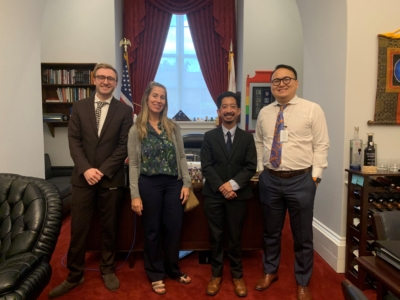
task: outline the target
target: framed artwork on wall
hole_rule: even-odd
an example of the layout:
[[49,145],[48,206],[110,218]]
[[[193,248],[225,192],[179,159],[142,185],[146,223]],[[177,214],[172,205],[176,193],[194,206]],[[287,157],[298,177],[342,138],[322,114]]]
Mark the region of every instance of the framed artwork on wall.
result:
[[255,71],[255,76],[251,77],[247,76],[246,83],[246,107],[245,130],[249,132],[255,132],[255,123],[257,119],[259,113],[262,108],[267,105],[271,103],[275,100],[271,92],[271,76],[273,71]]
[[398,29],[397,31],[378,35],[378,72],[374,119],[368,121],[368,125],[400,125],[400,34]]
[[266,83],[261,86],[256,86],[256,84],[250,84],[250,85],[252,89],[251,93],[252,95],[251,100],[252,98],[252,108],[251,119],[256,120],[257,120],[258,116],[259,113],[262,108],[275,101],[275,99],[271,92],[271,88],[270,83]]

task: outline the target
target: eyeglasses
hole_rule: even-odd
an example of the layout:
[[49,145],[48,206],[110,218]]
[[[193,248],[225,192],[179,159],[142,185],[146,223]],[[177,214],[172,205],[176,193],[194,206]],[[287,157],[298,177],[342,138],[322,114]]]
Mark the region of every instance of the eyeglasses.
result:
[[106,80],[107,78],[108,82],[112,83],[116,81],[116,79],[112,77],[108,76],[108,77],[101,75],[97,75],[99,76],[95,76],[95,78],[102,82]]
[[281,82],[281,81],[286,85],[288,85],[291,81],[292,80],[297,80],[296,78],[286,77],[282,78],[277,78],[273,80],[272,79],[272,84],[275,86],[279,86]]

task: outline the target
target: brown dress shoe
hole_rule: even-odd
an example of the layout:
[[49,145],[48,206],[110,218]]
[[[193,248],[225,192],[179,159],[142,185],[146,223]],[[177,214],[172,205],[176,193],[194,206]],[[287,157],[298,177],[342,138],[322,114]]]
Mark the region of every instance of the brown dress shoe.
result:
[[247,289],[244,281],[243,278],[237,279],[233,278],[233,282],[235,286],[235,287],[234,291],[237,296],[242,297],[248,296],[247,295]]
[[297,291],[297,300],[312,300],[312,297],[309,290],[307,286],[298,286]]
[[209,283],[208,284],[207,289],[206,291],[207,295],[213,296],[217,294],[218,293],[220,289],[220,285],[222,281],[222,277],[212,277]]
[[262,277],[256,282],[255,289],[261,291],[268,289],[270,285],[274,282],[278,280],[278,274],[264,274],[264,276]]

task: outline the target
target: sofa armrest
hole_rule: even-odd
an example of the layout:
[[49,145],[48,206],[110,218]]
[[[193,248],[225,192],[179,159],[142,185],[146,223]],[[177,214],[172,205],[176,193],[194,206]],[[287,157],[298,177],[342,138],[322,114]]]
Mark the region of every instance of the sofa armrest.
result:
[[41,263],[44,257],[43,253],[25,253],[16,255],[0,263],[0,295],[4,295],[17,289],[26,279]]

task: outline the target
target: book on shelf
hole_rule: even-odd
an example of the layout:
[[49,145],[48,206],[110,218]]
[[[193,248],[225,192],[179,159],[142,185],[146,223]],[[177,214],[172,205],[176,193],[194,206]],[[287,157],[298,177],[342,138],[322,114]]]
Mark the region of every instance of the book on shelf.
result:
[[52,98],[48,98],[44,101],[46,102],[49,103],[59,103],[60,101],[60,99],[58,98],[53,97]]
[[70,69],[72,70],[65,69],[61,70],[49,69],[44,69],[42,72],[42,84],[64,84],[68,85],[73,84],[93,84],[92,70],[88,69],[80,70]]
[[57,102],[73,102],[89,97],[92,93],[93,91],[89,88],[65,87],[67,88],[57,88],[56,90],[58,97],[53,99],[57,99]]

